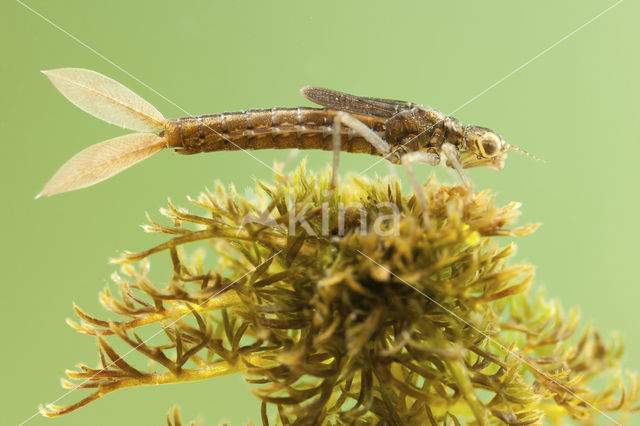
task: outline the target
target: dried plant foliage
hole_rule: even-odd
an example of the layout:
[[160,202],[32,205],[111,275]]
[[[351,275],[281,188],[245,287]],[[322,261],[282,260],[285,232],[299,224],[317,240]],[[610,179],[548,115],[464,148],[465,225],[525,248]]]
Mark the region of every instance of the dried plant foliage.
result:
[[[578,335],[579,319],[575,310],[565,315],[558,304],[526,293],[533,276],[533,266],[507,263],[516,248],[510,243],[501,248],[494,237],[527,235],[535,226],[512,227],[519,213],[517,202],[497,208],[489,191],[474,193],[463,187],[440,185],[431,179],[423,186],[433,227],[425,229],[416,197],[403,192],[396,179],[370,181],[356,177],[329,192],[330,174],[313,175],[301,167],[290,175],[277,174],[274,186],[259,182],[257,199],[249,200],[221,186],[190,201],[206,214],[195,215],[172,205],[161,213],[172,222],[166,226],[151,220],[145,231],[171,235],[168,241],[142,253],[126,253],[115,262],[123,263],[123,275],[113,274],[118,292],[106,288],[99,298],[106,309],[117,316],[117,320],[99,319],[75,307],[81,323],[70,322],[78,331],[97,339],[100,363],[95,369],[82,364],[68,374],[67,388],[91,389],[92,393],[69,407],[47,406],[41,412],[50,417],[66,414],[119,388],[200,380],[241,372],[262,404],[263,424],[507,424],[511,425],[562,424],[570,417],[588,425],[598,418],[624,422],[633,411],[638,392],[636,377],[620,370],[621,342],[605,343],[590,325]],[[149,278],[147,256],[165,251],[173,262],[167,282],[161,285]],[[189,260],[182,247],[197,241],[204,241],[220,260],[213,271],[207,267],[201,250]],[[151,365],[134,365],[123,357],[132,350],[151,360]],[[140,330],[164,335],[162,344],[143,340]],[[383,220],[392,208],[380,208],[381,202],[397,210],[397,221]],[[168,424],[181,424],[177,410],[168,416]],[[113,339],[126,343],[130,350],[116,351]],[[141,260],[137,268],[129,263]]]

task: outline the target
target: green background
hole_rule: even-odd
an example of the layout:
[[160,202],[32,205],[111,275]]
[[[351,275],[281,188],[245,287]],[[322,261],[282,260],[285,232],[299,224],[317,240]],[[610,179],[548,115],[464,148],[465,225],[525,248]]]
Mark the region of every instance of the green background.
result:
[[[411,100],[447,112],[454,111],[611,5],[613,0],[466,1],[354,2],[326,1],[241,2],[189,1],[113,1],[105,2],[30,0],[31,7],[193,115],[262,107],[309,105],[297,92],[302,85],[318,85],[363,95]],[[2,43],[0,133],[2,137],[0,184],[2,189],[0,262],[2,268],[0,308],[2,334],[0,402],[4,424],[17,424],[33,415],[38,404],[55,400],[65,392],[58,384],[64,370],[82,361],[95,365],[95,344],[66,326],[63,319],[73,316],[71,301],[100,316],[97,295],[117,268],[106,261],[124,249],[142,250],[160,241],[139,228],[147,211],[157,218],[168,197],[181,206],[216,179],[244,190],[254,178],[271,179],[271,171],[241,151],[178,158],[167,151],[95,187],[36,201],[32,199],[57,168],[73,154],[91,144],[126,133],[77,109],[55,90],[39,70],[63,67],[87,67],[118,80],[154,104],[167,117],[185,116],[183,112],[15,1],[0,4],[0,39]],[[638,1],[623,2],[455,113],[461,121],[492,127],[509,141],[547,160],[543,165],[513,152],[504,171],[470,170],[476,188],[493,188],[499,202],[522,201],[524,214],[520,222],[543,222],[537,233],[519,240],[518,258],[537,265],[536,288],[546,288],[548,296],[561,299],[566,309],[576,307],[609,338],[616,329],[626,338],[626,365],[636,372],[640,366],[640,329],[637,316],[640,293],[638,274],[640,230],[638,225],[639,92]],[[239,376],[214,381],[120,391],[58,420],[34,417],[28,425],[157,424],[174,402],[182,406],[184,419],[200,418],[213,425],[228,419],[236,424],[259,419],[258,405]],[[343,155],[341,172],[358,172],[376,160],[366,155]],[[330,162],[329,152],[308,152],[310,168],[321,171]],[[283,159],[288,152],[265,151],[253,153],[267,164]],[[158,277],[169,274],[165,254],[151,258]],[[382,162],[366,174],[389,174]],[[427,166],[418,166],[421,179],[434,171]],[[65,405],[78,399],[72,395],[58,402]],[[437,174],[443,181],[451,178],[438,167]]]

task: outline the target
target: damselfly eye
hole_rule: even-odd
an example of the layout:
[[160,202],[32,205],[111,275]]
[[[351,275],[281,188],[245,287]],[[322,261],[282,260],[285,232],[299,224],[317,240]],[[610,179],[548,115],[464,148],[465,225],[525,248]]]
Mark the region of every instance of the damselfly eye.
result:
[[496,140],[492,138],[488,138],[481,141],[480,146],[482,153],[485,157],[491,157],[495,155],[499,150],[499,146]]

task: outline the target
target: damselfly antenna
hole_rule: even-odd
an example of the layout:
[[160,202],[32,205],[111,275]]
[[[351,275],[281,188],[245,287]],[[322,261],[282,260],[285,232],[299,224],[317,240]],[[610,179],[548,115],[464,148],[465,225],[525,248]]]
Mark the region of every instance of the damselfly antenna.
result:
[[506,144],[508,149],[516,151],[523,154],[529,158],[539,162],[546,163],[546,161],[514,145],[508,144]]

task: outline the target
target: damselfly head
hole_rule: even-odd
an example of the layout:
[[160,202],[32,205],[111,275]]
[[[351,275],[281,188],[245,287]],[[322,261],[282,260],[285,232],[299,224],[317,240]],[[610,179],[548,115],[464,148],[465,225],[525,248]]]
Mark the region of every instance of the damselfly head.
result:
[[467,150],[461,154],[460,162],[464,168],[484,166],[499,170],[503,169],[509,146],[502,138],[499,134],[487,128],[476,126],[466,126],[464,136],[464,146]]

